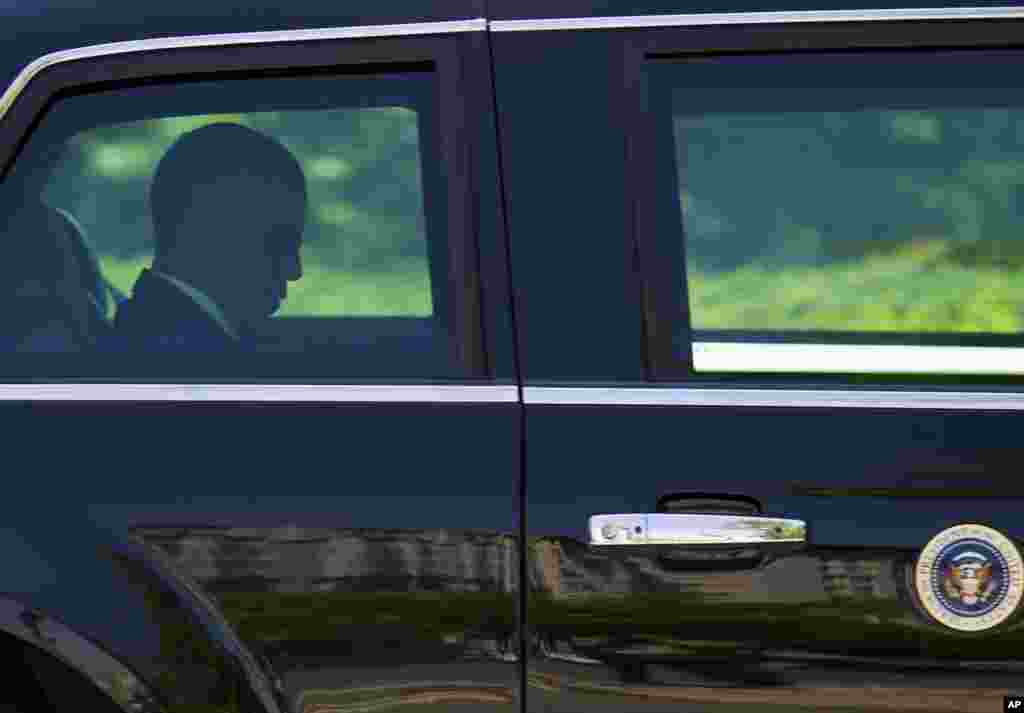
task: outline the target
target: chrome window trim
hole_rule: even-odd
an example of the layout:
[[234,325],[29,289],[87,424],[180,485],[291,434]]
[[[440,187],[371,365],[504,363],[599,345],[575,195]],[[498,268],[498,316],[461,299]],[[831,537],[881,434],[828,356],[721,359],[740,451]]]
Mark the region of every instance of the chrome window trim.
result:
[[168,37],[114,42],[58,51],[41,56],[22,69],[0,98],[0,119],[1,121],[17,97],[40,72],[56,64],[105,56],[158,50],[279,43],[293,43],[313,41],[470,32],[487,30],[487,21],[481,18],[463,20],[385,25],[375,25],[236,33]]
[[1014,393],[947,391],[905,391],[816,389],[779,389],[773,388],[751,389],[687,387],[620,387],[616,388],[527,386],[522,389],[525,405],[671,406],[819,408],[846,409],[850,408],[1010,411],[1024,410],[1024,393]]
[[126,384],[81,383],[13,384],[0,384],[0,401],[125,402],[168,402],[269,403],[518,403],[518,388],[514,385],[455,385],[433,384],[398,385],[340,384]]
[[1024,8],[1007,6],[987,8],[945,8],[875,9],[820,11],[787,11],[686,14],[532,19],[489,21],[489,30],[496,32],[671,27],[714,26],[745,24],[772,24],[944,20],[1009,19],[1024,19]]

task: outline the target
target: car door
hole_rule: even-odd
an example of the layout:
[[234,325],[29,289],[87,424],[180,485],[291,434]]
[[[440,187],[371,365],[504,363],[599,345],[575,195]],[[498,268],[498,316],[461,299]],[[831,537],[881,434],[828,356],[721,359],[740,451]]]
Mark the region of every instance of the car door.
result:
[[[5,314],[0,386],[9,461],[21,472],[4,505],[11,562],[1,585],[139,665],[166,700],[179,700],[177,664],[206,665],[190,626],[198,625],[244,670],[273,668],[294,711],[421,703],[469,703],[481,710],[509,710],[516,691],[517,494],[520,424],[497,181],[493,110],[483,19],[223,34],[195,34],[72,49],[31,62],[0,100]],[[275,315],[239,326],[237,308],[263,300],[262,317],[275,310],[269,296],[282,303]],[[141,619],[158,628],[149,640],[125,622]],[[268,151],[298,171],[269,169]],[[254,710],[226,697],[216,710]],[[115,570],[122,585],[100,585]],[[289,200],[304,195],[304,211]]]
[[995,710],[1020,684],[1021,529],[1017,455],[1021,403],[1020,235],[1024,112],[1016,79],[1022,22],[1019,10],[828,12],[534,19],[511,8],[492,27],[526,409],[526,530],[529,567],[527,710],[731,710],[755,704],[786,710]]

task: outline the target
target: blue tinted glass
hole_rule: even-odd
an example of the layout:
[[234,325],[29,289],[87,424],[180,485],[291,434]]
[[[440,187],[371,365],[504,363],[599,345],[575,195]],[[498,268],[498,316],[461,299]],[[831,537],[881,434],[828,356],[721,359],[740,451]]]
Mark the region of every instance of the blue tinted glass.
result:
[[[68,97],[53,104],[15,164],[0,193],[13,215],[6,232],[22,247],[0,276],[0,298],[5,285],[11,305],[0,328],[0,345],[7,356],[24,352],[74,352],[83,371],[97,364],[150,364],[151,376],[188,367],[199,374],[227,371],[330,376],[457,376],[472,371],[458,342],[479,329],[453,301],[460,278],[447,269],[454,239],[447,230],[447,186],[441,169],[436,76],[427,70],[384,75],[212,81],[131,88]],[[130,360],[143,351],[150,361]]]
[[1006,52],[723,58],[661,65],[654,70],[669,101],[686,257],[686,273],[695,370],[710,371],[1024,374],[1024,238],[1024,110],[1012,68],[1020,57]]

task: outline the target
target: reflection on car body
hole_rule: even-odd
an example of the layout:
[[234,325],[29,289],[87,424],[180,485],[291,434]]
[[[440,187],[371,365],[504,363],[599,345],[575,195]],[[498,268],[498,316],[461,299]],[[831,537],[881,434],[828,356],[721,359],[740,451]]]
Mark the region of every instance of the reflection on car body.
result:
[[[111,698],[125,710],[134,713],[159,713],[165,710],[156,696],[138,675],[123,663],[110,656],[100,645],[78,634],[63,624],[56,618],[33,609],[14,598],[4,597],[0,599],[0,630],[47,652],[80,673],[96,686],[109,694]],[[42,685],[46,686],[46,679],[40,676]]]
[[8,696],[16,708],[232,713],[351,713],[412,707],[500,711],[667,711],[771,705],[781,710],[989,710],[1019,686],[1024,634],[1018,441],[1023,410],[1024,256],[1019,237],[1024,191],[1024,112],[1017,96],[1023,10],[1013,7],[878,8],[694,7],[672,2],[490,1],[253,4],[243,12],[193,0],[157,7],[48,2],[33,11],[1,9],[0,226],[7,252],[0,268],[0,399],[11,490],[1,522],[0,642],[25,662]]

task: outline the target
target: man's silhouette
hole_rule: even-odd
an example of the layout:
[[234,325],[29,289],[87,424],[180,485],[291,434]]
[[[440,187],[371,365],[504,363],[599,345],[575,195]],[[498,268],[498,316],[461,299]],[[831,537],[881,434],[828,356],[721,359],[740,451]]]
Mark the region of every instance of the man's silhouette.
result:
[[188,349],[220,349],[234,347],[276,310],[287,294],[287,283],[302,277],[300,251],[306,204],[305,178],[300,165],[287,149],[269,137],[242,125],[221,123],[204,126],[178,138],[157,165],[150,193],[156,251],[152,268],[144,270],[134,285],[132,297],[119,306],[114,325],[128,341],[153,347],[182,347]]

